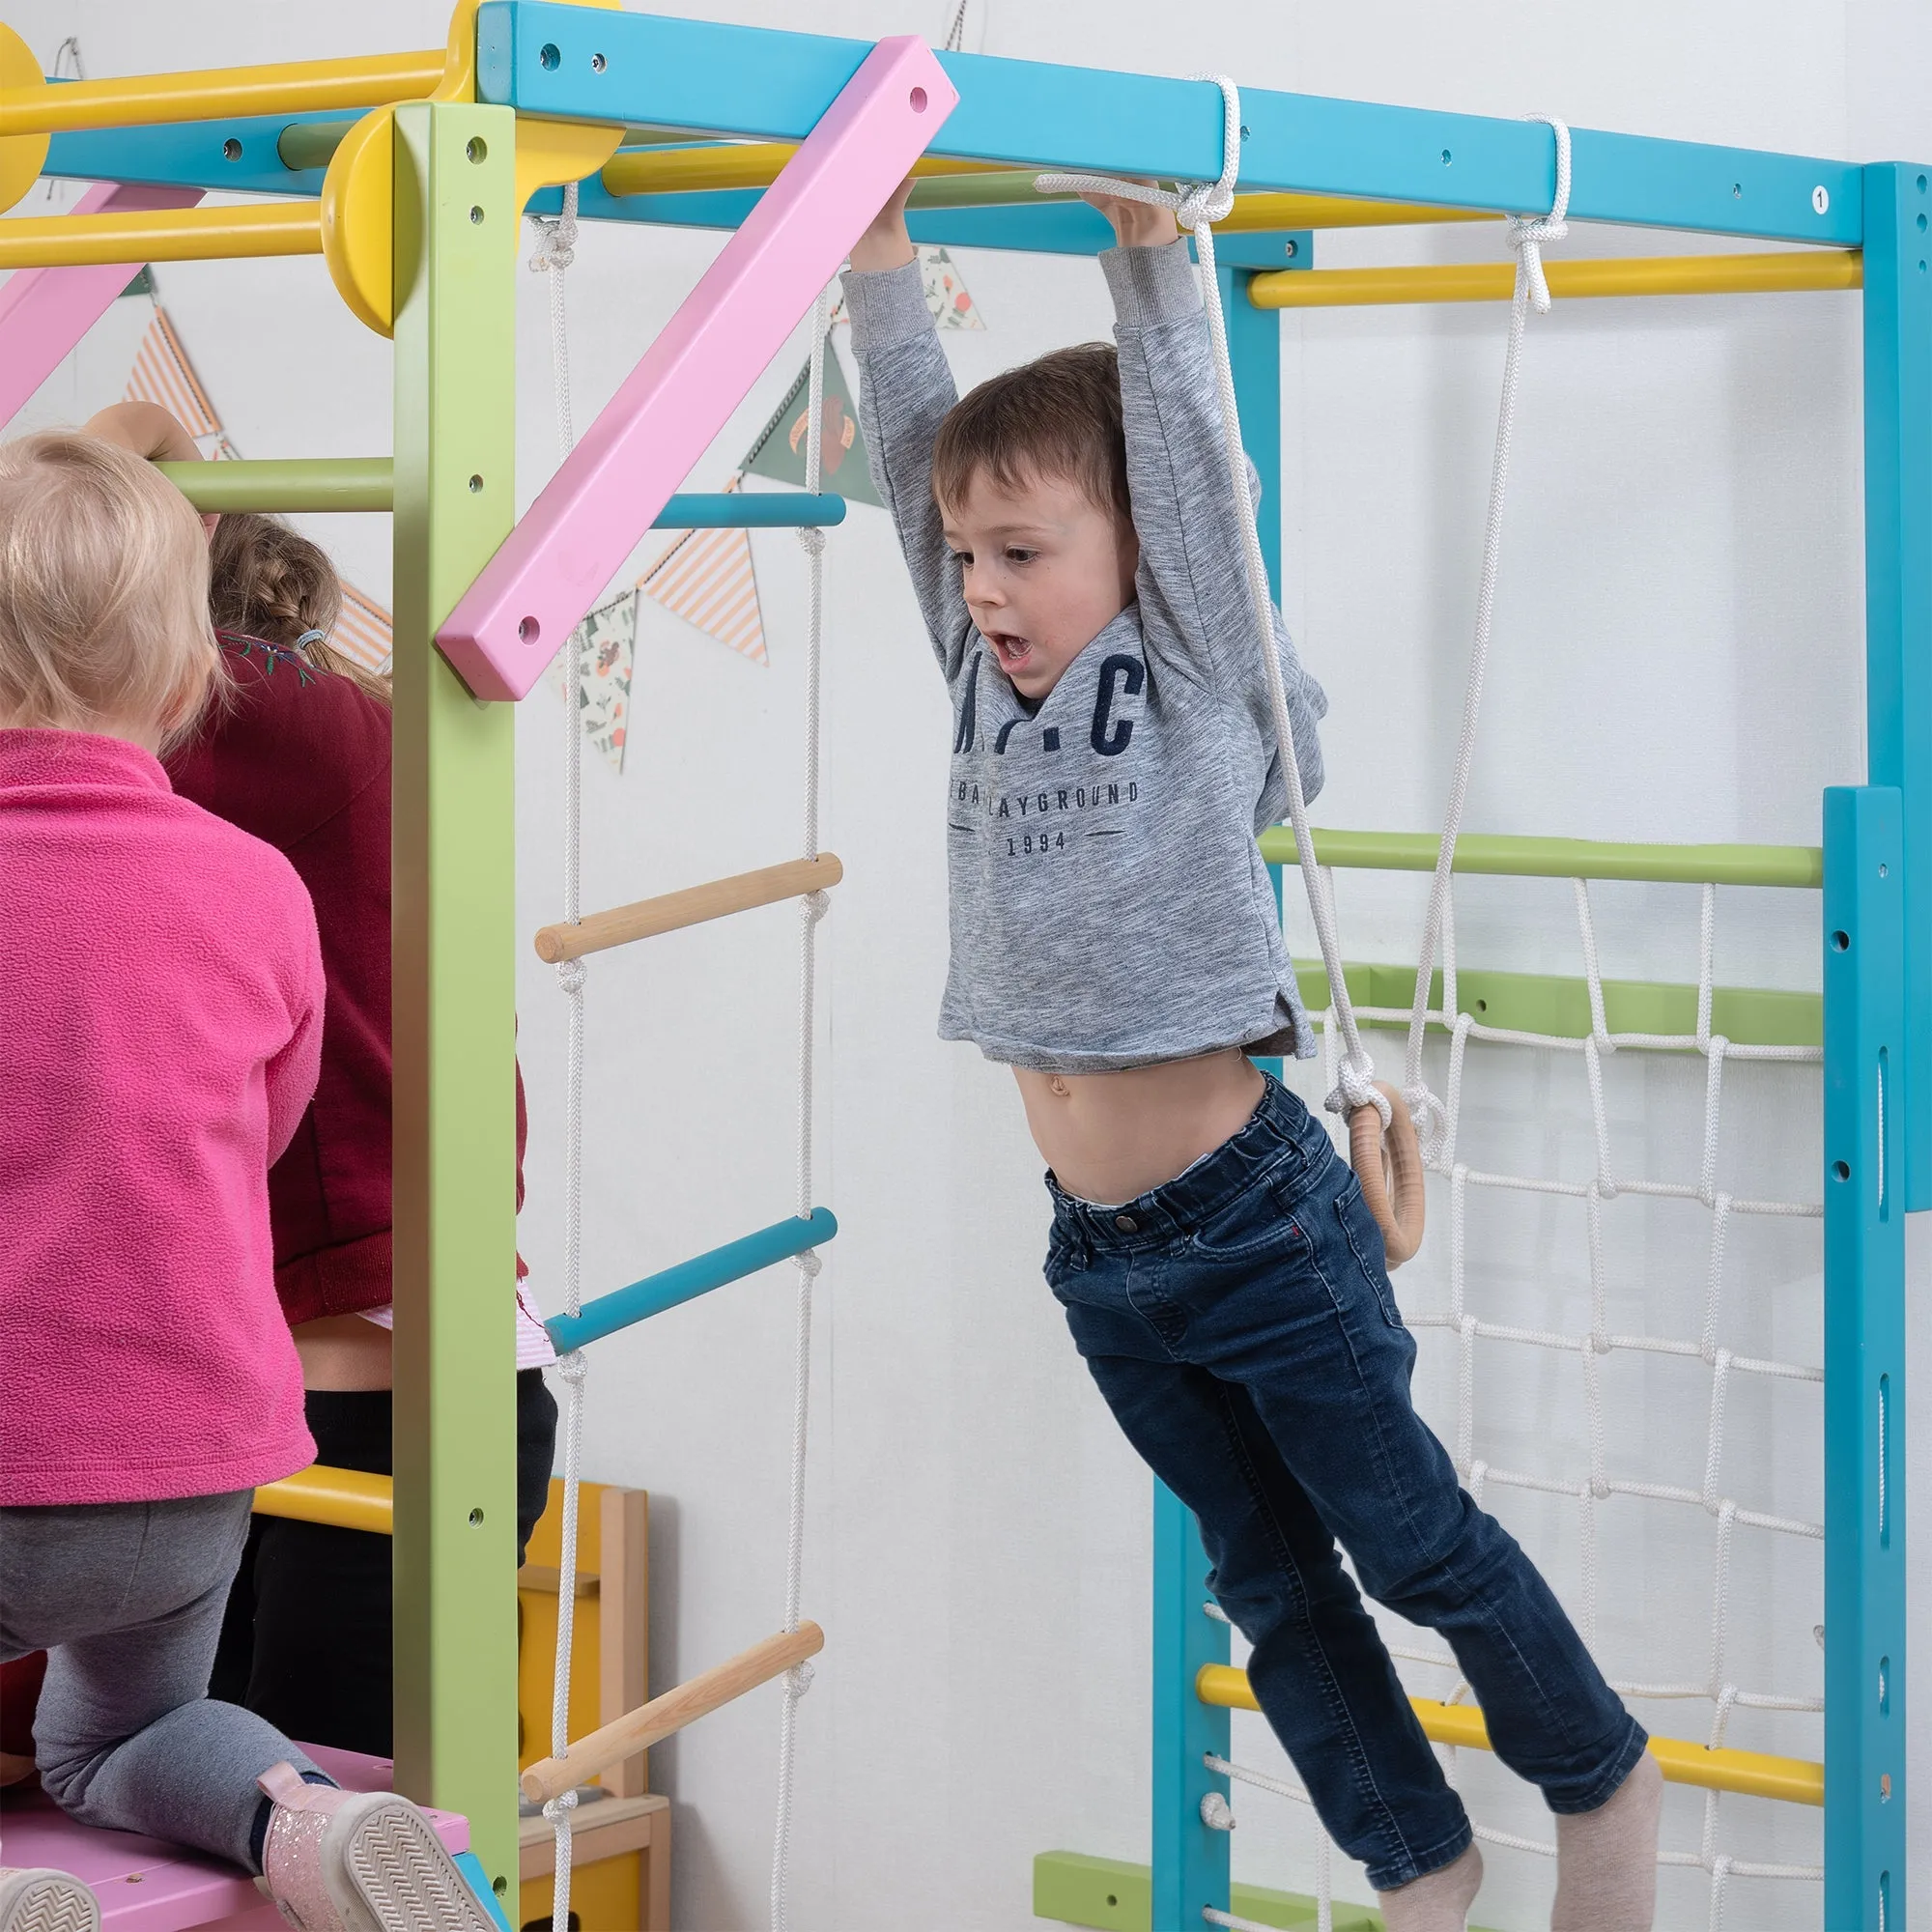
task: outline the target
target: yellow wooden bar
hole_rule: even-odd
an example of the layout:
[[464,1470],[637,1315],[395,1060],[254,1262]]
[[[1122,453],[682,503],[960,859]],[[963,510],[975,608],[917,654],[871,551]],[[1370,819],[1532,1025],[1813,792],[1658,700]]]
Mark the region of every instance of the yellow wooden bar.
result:
[[[1824,1801],[1824,1766],[1816,1762],[1727,1748],[1713,1748],[1685,1741],[1652,1737],[1649,1748],[1667,1781],[1822,1807]],[[1492,1749],[1480,1709],[1469,1705],[1452,1705],[1430,1699],[1410,1698],[1426,1734],[1438,1745]],[[1229,1665],[1207,1664],[1197,1673],[1196,1692],[1202,1702],[1225,1708],[1260,1711],[1245,1671]]]
[[[1858,250],[1821,249],[1804,251],[1599,259],[1544,258],[1550,294],[1562,298],[1702,295],[1848,290],[1862,286],[1862,258]],[[1511,298],[1515,270],[1513,262],[1487,263],[1268,272],[1255,275],[1249,285],[1251,302],[1264,309],[1494,300]]]
[[315,1465],[254,1491],[254,1513],[332,1526],[386,1534],[393,1534],[393,1497],[391,1477],[360,1471]]
[[284,202],[129,212],[104,214],[24,217],[0,222],[0,269],[47,268],[116,264],[322,254],[323,244],[319,204],[314,201]]
[[[650,193],[696,192],[768,187],[796,151],[795,143],[744,143],[695,147],[620,151],[602,171],[603,185],[613,197]],[[995,163],[927,157],[916,161],[913,173],[922,177],[1011,172]]]
[[0,90],[0,137],[340,108],[364,108],[426,97],[443,76],[448,54],[441,47],[393,54],[134,76]]

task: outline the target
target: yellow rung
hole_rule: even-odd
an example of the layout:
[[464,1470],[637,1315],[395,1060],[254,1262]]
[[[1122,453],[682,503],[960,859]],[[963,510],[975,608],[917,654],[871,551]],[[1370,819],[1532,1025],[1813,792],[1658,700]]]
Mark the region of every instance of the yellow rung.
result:
[[[1666,1780],[1706,1788],[1813,1805],[1824,1804],[1824,1766],[1816,1762],[1728,1748],[1712,1748],[1685,1741],[1652,1737],[1649,1747]],[[1480,1709],[1469,1705],[1452,1705],[1430,1699],[1411,1698],[1411,1703],[1427,1736],[1439,1745],[1492,1749]],[[1208,1664],[1197,1673],[1195,1691],[1202,1702],[1218,1707],[1260,1711],[1245,1671],[1229,1665]]]
[[0,90],[0,137],[234,117],[375,106],[427,96],[443,76],[447,58],[444,48],[392,54],[156,74]]
[[0,222],[0,269],[45,268],[115,264],[322,254],[323,244],[319,202],[288,202],[130,212],[104,214],[25,217]]
[[[768,187],[796,151],[795,143],[743,143],[683,148],[635,150],[617,153],[602,170],[605,190],[615,196],[654,193],[696,192]],[[924,177],[1006,171],[999,164],[927,156],[915,162],[913,174]]]
[[393,1486],[391,1477],[360,1471],[315,1465],[254,1491],[253,1510],[258,1514],[382,1534],[393,1534]]
[[[602,184],[612,196],[767,187],[796,149],[786,142],[620,151],[603,169]],[[1235,233],[1492,220],[1499,217],[1484,212],[1316,194],[1260,193],[1239,197],[1229,216],[1217,225],[1217,232]],[[925,157],[913,170],[921,178],[996,176],[1001,186],[1030,172],[989,162]]]
[[[1858,250],[1821,249],[1804,251],[1576,260],[1545,258],[1546,276],[1552,296],[1567,298],[1737,294],[1857,289],[1862,282],[1861,256]],[[1510,299],[1514,285],[1514,263],[1489,263],[1269,272],[1254,276],[1249,286],[1251,302],[1263,309]]]
[[1268,232],[1289,229],[1332,229],[1496,220],[1501,217],[1489,212],[1307,193],[1262,193],[1238,195],[1229,215],[1214,226],[1217,233]]

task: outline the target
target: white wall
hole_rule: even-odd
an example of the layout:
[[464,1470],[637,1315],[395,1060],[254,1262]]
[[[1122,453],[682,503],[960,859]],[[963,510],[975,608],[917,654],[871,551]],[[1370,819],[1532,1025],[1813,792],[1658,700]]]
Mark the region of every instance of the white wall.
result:
[[[843,1224],[818,1294],[807,1603],[832,1639],[802,1719],[797,1922],[819,1929],[1027,1924],[1031,1855],[1049,1846],[1146,1858],[1149,1484],[1088,1385],[1037,1274],[1046,1203],[1007,1075],[933,1036],[945,937],[939,803],[948,719],[884,518],[860,507],[832,541],[825,836],[850,872],[826,927],[820,1191]],[[1819,787],[1862,776],[1859,343],[1851,298],[1569,305],[1532,327],[1491,694],[1469,829],[1606,838],[1816,841]],[[1388,0],[1343,9],[1240,0],[1186,20],[1142,0],[975,4],[969,42],[992,52],[1171,71],[1218,67],[1253,83],[1869,159],[1932,152],[1921,90],[1932,22],[1905,0],[1563,9]],[[1483,307],[1291,316],[1284,323],[1286,607],[1333,699],[1321,823],[1423,828],[1439,813],[1467,643],[1504,318]],[[780,908],[592,962],[585,1277],[594,1293],[776,1218],[790,1208],[795,915]],[[791,1349],[790,1276],[735,1287],[600,1347],[592,1376],[585,1473],[653,1492],[653,1678],[660,1688],[775,1628],[781,1599]],[[758,669],[645,604],[625,777],[586,754],[585,905],[612,902],[777,859],[793,846],[799,796],[803,562],[790,536],[754,538],[773,666]],[[164,267],[161,291],[244,454],[359,453],[387,447],[387,353],[335,303],[319,262]],[[309,9],[16,0],[11,17],[43,60],[76,32],[95,73],[355,52],[438,42],[443,22],[424,0]],[[678,1925],[747,1928],[762,1918],[778,1710],[768,1691],[659,1749],[653,1776],[676,1800]],[[712,255],[716,238],[594,229],[570,278],[578,421],[601,404]],[[961,262],[990,332],[949,338],[961,384],[1109,324],[1097,274],[1086,264],[968,253]],[[1700,1519],[1614,1550],[1604,1639],[1632,1676],[1699,1670],[1704,1519]],[[534,1120],[523,1248],[555,1297],[562,1000],[526,956],[521,1039]],[[1732,1074],[1728,1185],[1810,1192],[1817,1138],[1804,1076]],[[1816,1564],[1807,1549],[1740,1573],[1740,1674],[1815,1689]],[[520,924],[558,916],[563,719],[544,687],[520,718]],[[1576,971],[1566,889],[1478,885],[1463,900],[1463,956],[1473,964]],[[1816,1515],[1813,1391],[1738,1408],[1727,1467],[1740,1494]],[[1721,910],[1719,981],[1816,987],[1815,908],[1798,895],[1727,894]],[[1743,1248],[1731,1274],[1740,1330],[1801,1356],[1816,1343],[1816,1234]],[[1576,1065],[1500,1071],[1482,1101],[1499,1158],[1585,1160]],[[1702,1089],[1681,1068],[1616,1071],[1617,1153],[1631,1171],[1690,1171]],[[1630,888],[1599,899],[1607,973],[1693,978],[1694,895]],[[1618,1236],[1634,1288],[1663,1296],[1693,1334],[1705,1227],[1658,1213]],[[691,12],[865,36],[936,28],[939,3],[686,0]],[[1535,1357],[1484,1382],[1499,1460],[1526,1418],[1546,1419],[1549,1463],[1573,1452],[1566,1363]],[[1618,1395],[1626,1443],[1701,1476],[1702,1391],[1651,1378]],[[31,421],[77,417],[119,393],[142,315],[125,303],[34,402]],[[544,287],[524,277],[520,436],[526,499],[555,461]],[[1350,952],[1393,960],[1415,944],[1414,881],[1345,881]],[[1236,1871],[1284,1888],[1313,1884],[1305,1820],[1243,1801]],[[1323,239],[1325,263],[1496,253],[1494,229]],[[1499,1928],[1542,1923],[1547,1869],[1500,1853],[1477,1918]],[[1814,1822],[1730,1806],[1724,1847],[1743,1857],[1815,1857]],[[692,479],[719,483],[804,359],[796,337]],[[316,522],[356,582],[387,591],[386,530],[352,518]],[[1815,1923],[1814,1892],[1757,1885],[1733,1891],[1731,1927]],[[1534,1236],[1552,1299],[1575,1293],[1581,1236],[1554,1216]],[[1567,1516],[1496,1504],[1573,1586]],[[1732,1739],[1815,1753],[1815,1719],[1739,1719]],[[1535,1813],[1485,1763],[1465,1771],[1488,1814],[1533,1831]],[[1568,251],[1652,251],[1688,242],[1577,230]],[[1399,1284],[1411,1308],[1440,1304],[1440,1246]],[[1509,1294],[1521,1251],[1493,1234],[1471,1248]],[[1703,1899],[1670,1878],[1663,1923],[1702,1924]],[[1431,1336],[1421,1384],[1429,1403],[1454,1395]],[[1695,1849],[1698,1811],[1673,1793],[1671,1842]],[[1700,1735],[1708,1706],[1642,1711]]]

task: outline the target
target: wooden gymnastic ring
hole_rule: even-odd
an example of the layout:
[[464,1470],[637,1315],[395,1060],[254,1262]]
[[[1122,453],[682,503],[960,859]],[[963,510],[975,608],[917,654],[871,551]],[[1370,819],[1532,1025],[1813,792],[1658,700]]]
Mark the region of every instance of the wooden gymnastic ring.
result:
[[1383,1234],[1387,1267],[1392,1270],[1415,1255],[1422,1242],[1425,1218],[1424,1169],[1412,1118],[1399,1090],[1379,1080],[1375,1087],[1390,1102],[1391,1120],[1385,1132],[1377,1108],[1367,1104],[1351,1110],[1349,1119],[1351,1165],[1358,1178],[1365,1202]]

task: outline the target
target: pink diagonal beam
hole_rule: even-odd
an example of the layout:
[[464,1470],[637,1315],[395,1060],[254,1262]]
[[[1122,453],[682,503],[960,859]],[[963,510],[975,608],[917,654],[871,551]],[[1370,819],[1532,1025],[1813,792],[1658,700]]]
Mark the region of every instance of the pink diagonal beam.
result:
[[958,97],[930,49],[915,37],[879,42],[569,457],[451,612],[436,639],[446,658],[479,698],[520,699],[586,612],[838,269],[851,246],[939,129]]
[[[0,424],[12,418],[122,293],[142,264],[19,270],[0,289]],[[92,185],[71,212],[75,213],[191,207],[202,199],[203,189],[188,187],[103,183]]]

